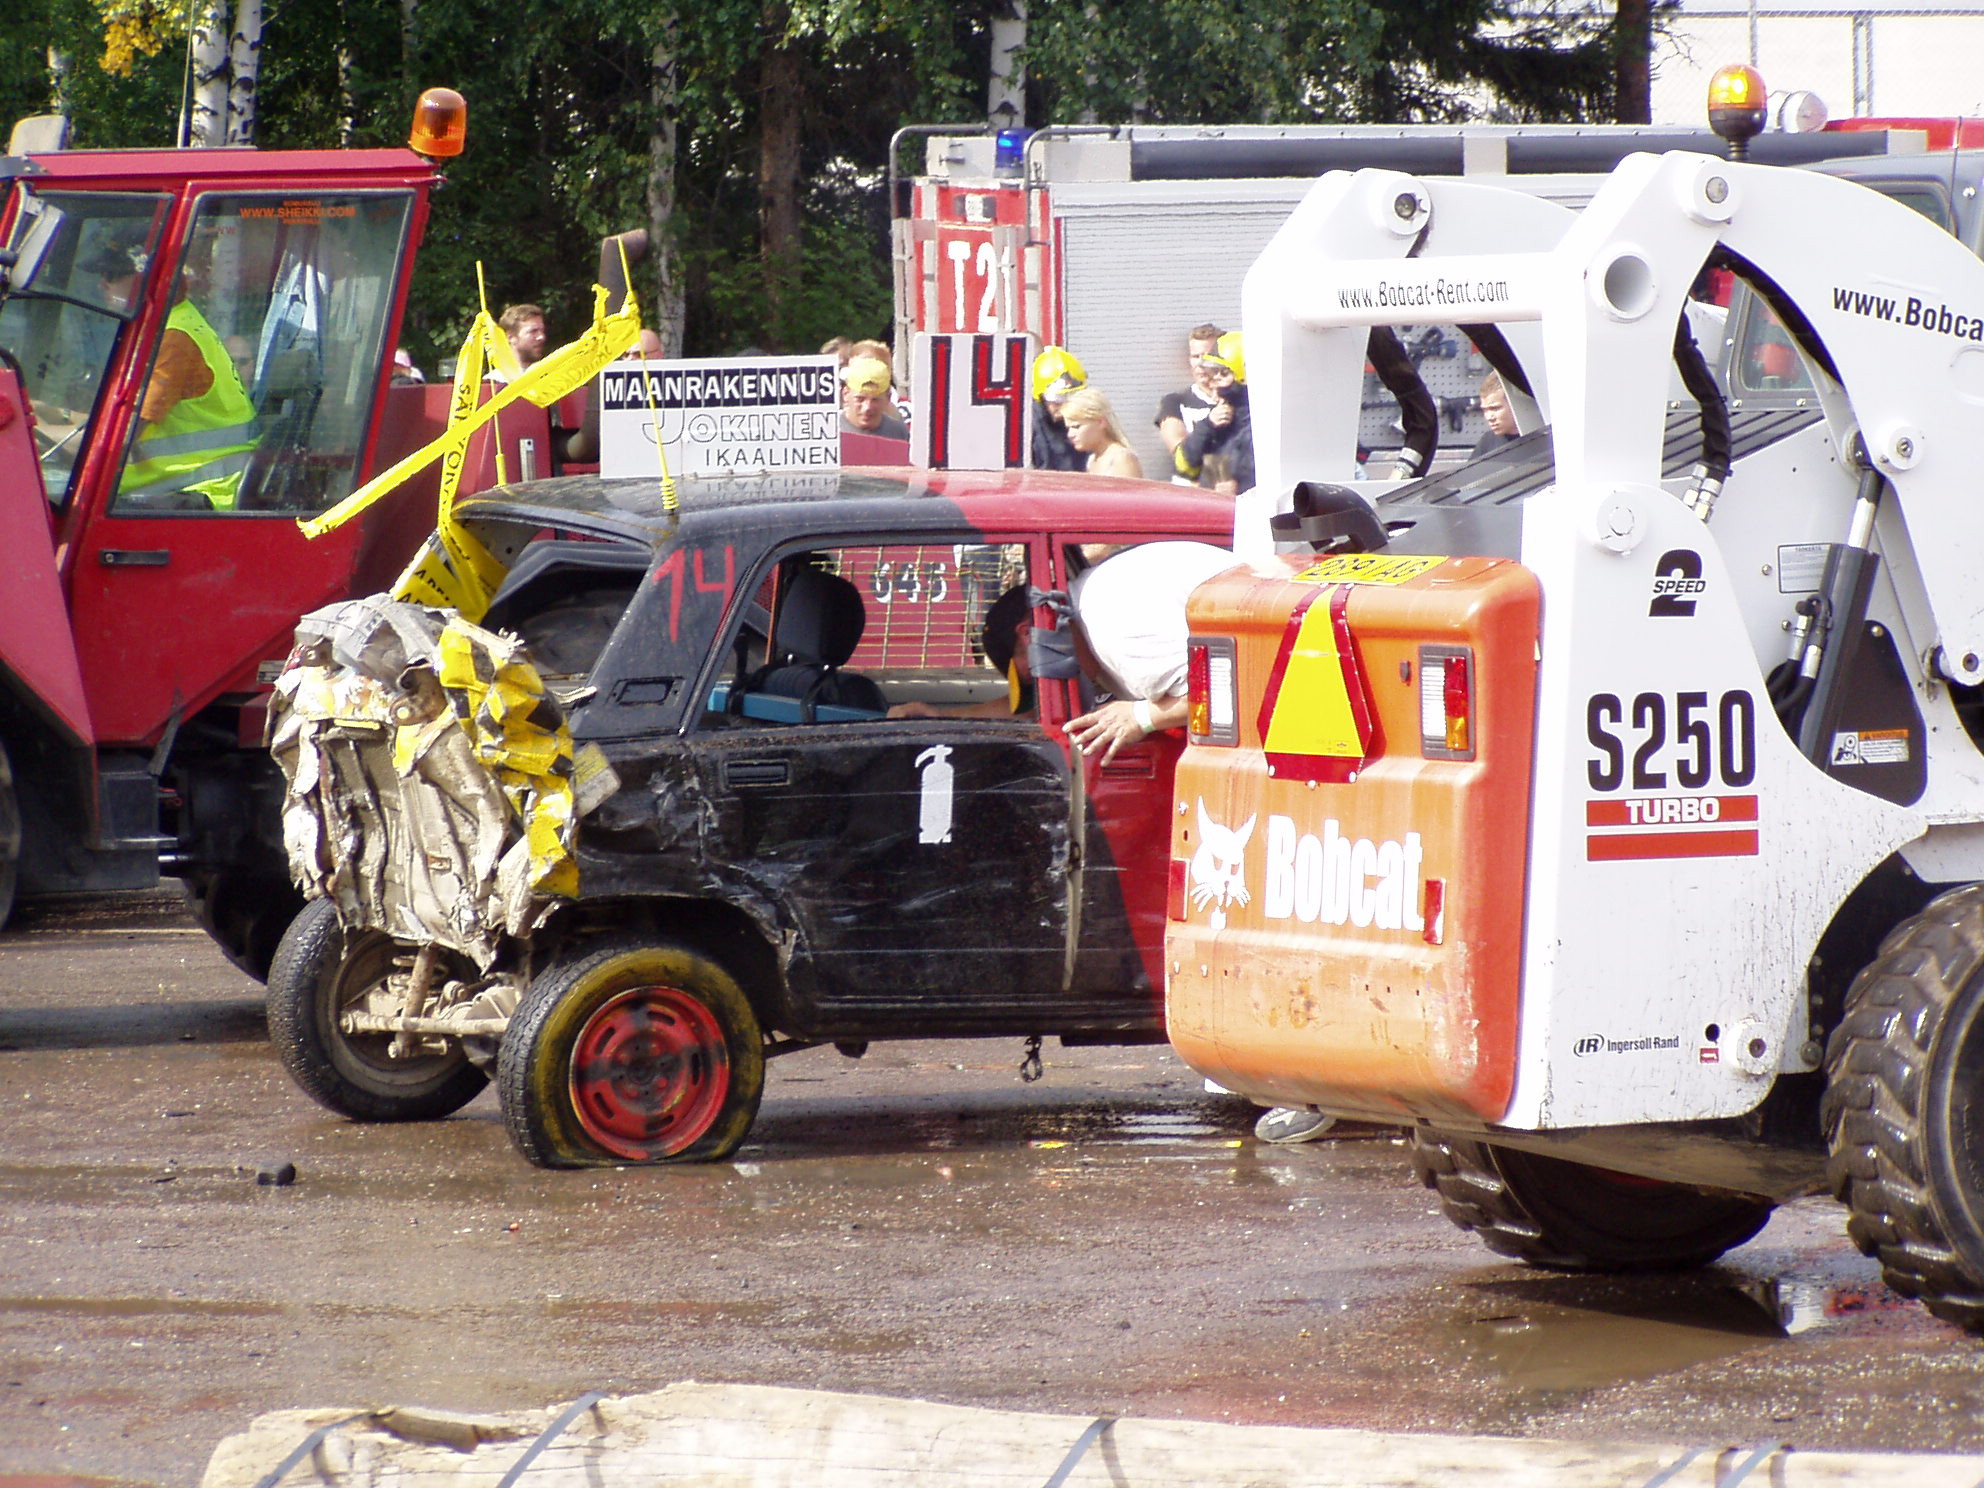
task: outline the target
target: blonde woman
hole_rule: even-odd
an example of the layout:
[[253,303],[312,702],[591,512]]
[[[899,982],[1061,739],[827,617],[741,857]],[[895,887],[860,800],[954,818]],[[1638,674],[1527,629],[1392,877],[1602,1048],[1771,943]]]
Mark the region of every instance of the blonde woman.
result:
[[1131,448],[1106,394],[1091,386],[1084,386],[1072,392],[1061,406],[1061,414],[1070,441],[1076,450],[1087,456],[1087,470],[1094,474],[1141,479],[1142,473],[1140,460]]

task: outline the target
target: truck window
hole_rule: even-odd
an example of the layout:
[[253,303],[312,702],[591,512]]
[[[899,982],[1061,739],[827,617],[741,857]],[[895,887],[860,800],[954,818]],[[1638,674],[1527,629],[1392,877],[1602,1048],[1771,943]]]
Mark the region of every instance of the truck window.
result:
[[[983,636],[987,615],[1006,590],[1029,583],[1027,547],[1020,543],[967,544],[922,542],[813,549],[781,560],[773,583],[762,583],[745,619],[746,632],[727,653],[743,662],[711,698],[708,723],[804,721],[793,701],[813,696],[815,721],[854,722],[900,704],[920,704],[939,713],[970,708],[976,716],[1011,718],[1006,678],[987,657]],[[850,648],[842,644],[856,605],[861,638]],[[822,670],[831,667],[847,679],[815,692]],[[770,648],[749,627],[770,617]],[[823,585],[804,571],[832,577]]]
[[35,417],[35,438],[46,495],[59,508],[69,499],[71,478],[89,438],[88,433],[119,339],[138,306],[114,290],[143,272],[155,251],[171,198],[160,194],[40,192],[41,199],[63,212],[63,224],[32,286],[0,303],[0,349],[21,374]]
[[382,364],[410,212],[411,192],[294,195],[209,195],[200,198],[181,254],[167,324],[144,382],[113,509],[122,515],[153,512],[292,515],[325,510],[354,489]]

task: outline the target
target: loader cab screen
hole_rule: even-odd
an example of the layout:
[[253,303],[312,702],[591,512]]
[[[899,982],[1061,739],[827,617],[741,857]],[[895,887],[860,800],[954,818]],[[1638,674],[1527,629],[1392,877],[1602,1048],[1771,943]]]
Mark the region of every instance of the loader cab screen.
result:
[[[1761,297],[1739,281],[1730,308],[1729,362],[1724,380],[1731,396],[1755,406],[1808,406],[1815,395],[1810,374],[1784,325]],[[1885,182],[1865,178],[1862,183],[1903,204],[1948,231],[1952,226],[1948,201],[1939,188],[1916,181]]]

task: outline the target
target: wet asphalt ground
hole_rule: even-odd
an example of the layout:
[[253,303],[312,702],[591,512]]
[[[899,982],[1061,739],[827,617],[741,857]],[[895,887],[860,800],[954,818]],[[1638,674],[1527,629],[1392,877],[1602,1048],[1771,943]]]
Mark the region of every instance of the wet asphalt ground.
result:
[[[691,1378],[863,1391],[1015,1409],[1565,1438],[1984,1451],[1984,1347],[1888,1293],[1845,1239],[1841,1211],[1818,1199],[1783,1209],[1758,1239],[1704,1273],[1623,1280],[1548,1275],[1505,1264],[1439,1217],[1394,1132],[1359,1126],[1304,1147],[1270,1148],[1251,1139],[1252,1107],[1214,1096],[1165,1049],[1048,1050],[1045,1079],[1021,1084],[1018,1041],[880,1045],[859,1063],[822,1048],[775,1061],[754,1137],[735,1161],[711,1167],[552,1173],[531,1169],[509,1147],[491,1094],[442,1124],[365,1128],[331,1117],[294,1089],[264,1041],[257,986],[227,967],[167,894],[23,910],[0,952],[0,1475],[64,1474],[151,1485],[194,1483],[218,1438],[275,1407],[402,1403],[481,1411],[543,1406],[594,1388],[620,1394]],[[258,1168],[294,1163],[293,1186],[258,1186]]]

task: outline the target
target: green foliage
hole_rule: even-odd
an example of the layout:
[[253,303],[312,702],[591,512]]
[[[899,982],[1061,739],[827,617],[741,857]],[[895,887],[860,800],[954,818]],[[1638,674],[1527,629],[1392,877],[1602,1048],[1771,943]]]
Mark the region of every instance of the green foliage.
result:
[[[71,116],[75,147],[169,147],[176,141],[185,65],[184,44],[163,44],[155,54],[135,53],[127,72],[108,71],[102,66],[106,51],[105,22],[90,0],[14,0],[15,9],[6,26],[0,26],[0,127],[31,114],[65,111]],[[59,76],[51,65],[51,52],[62,61]]]
[[763,338],[763,305],[774,289],[780,294],[786,343],[794,352],[808,352],[835,336],[886,339],[891,333],[892,308],[888,261],[868,223],[816,215],[807,221],[803,250],[798,264],[768,265],[758,257],[703,256],[705,317],[691,353],[728,356],[759,346]]
[[[647,224],[654,47],[669,38],[676,62],[675,240],[687,295],[687,352],[710,355],[773,342],[804,350],[835,334],[887,334],[890,298],[884,176],[888,138],[902,124],[982,119],[992,0],[701,0],[289,0],[268,5],[261,58],[260,143],[279,148],[397,145],[419,89],[442,83],[462,90],[470,105],[469,144],[436,197],[411,295],[405,341],[424,366],[452,354],[476,307],[475,264],[483,264],[492,308],[527,299],[547,306],[555,340],[584,326],[601,236]],[[1031,0],[1026,62],[1032,120],[1313,121],[1460,117],[1470,85],[1492,84],[1511,118],[1602,118],[1610,103],[1611,36],[1584,12],[1517,22],[1501,0]],[[9,118],[51,106],[50,46],[69,57],[62,87],[80,145],[126,147],[172,144],[185,68],[184,45],[134,55],[128,77],[104,71],[104,6],[164,0],[13,0],[23,19],[0,30],[0,103]],[[803,126],[797,168],[807,220],[797,256],[769,257],[759,245],[761,67],[773,45],[798,58]]]

